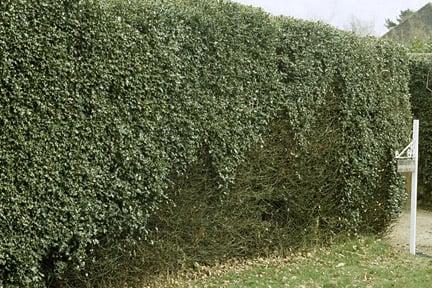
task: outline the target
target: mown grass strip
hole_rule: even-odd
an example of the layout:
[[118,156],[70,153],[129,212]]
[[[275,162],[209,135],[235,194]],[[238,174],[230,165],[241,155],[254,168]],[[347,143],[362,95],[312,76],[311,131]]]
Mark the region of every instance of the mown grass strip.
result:
[[328,248],[322,248],[309,252],[301,252],[282,258],[257,259],[250,262],[236,263],[231,266],[224,265],[210,269],[201,267],[199,273],[187,275],[174,279],[166,279],[157,284],[166,287],[428,287],[432,281],[432,260],[420,257],[414,257],[396,250],[382,240],[371,238],[363,238],[334,245]]

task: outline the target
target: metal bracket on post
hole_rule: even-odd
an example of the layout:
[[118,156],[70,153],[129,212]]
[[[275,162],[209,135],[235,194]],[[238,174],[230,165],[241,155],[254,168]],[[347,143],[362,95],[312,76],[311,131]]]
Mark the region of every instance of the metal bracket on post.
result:
[[413,142],[412,142],[401,151],[403,152],[396,152],[396,156],[395,157],[397,161],[397,172],[412,172],[414,169],[415,161],[413,157]]
[[416,254],[416,227],[417,193],[418,158],[419,132],[419,120],[413,120],[413,137],[412,141],[408,146],[403,149],[401,153],[396,153],[397,167],[398,172],[412,172],[411,187],[411,203],[410,214],[411,212],[410,221],[410,253],[414,255]]

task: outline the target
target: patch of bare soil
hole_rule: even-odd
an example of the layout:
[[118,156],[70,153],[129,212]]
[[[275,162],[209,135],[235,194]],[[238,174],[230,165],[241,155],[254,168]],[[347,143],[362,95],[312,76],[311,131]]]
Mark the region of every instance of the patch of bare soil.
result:
[[[425,254],[432,257],[432,212],[427,211],[423,210],[417,210],[417,216],[416,251],[421,254]],[[386,240],[395,247],[401,250],[405,251],[409,251],[410,212],[406,209],[401,215],[397,222],[391,227],[389,233],[386,237]]]

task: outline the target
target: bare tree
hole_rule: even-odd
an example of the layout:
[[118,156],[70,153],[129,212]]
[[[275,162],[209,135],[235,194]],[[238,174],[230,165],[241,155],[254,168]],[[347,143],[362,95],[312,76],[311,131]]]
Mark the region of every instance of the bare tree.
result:
[[368,36],[375,35],[375,22],[371,21],[362,20],[354,16],[351,16],[351,18],[348,24],[344,27],[346,30],[354,32],[356,35],[361,36]]

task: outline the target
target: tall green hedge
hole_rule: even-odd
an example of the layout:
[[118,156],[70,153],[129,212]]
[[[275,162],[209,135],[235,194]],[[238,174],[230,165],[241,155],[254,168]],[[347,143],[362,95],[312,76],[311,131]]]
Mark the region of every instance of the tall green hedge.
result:
[[108,239],[126,239],[140,241],[148,235],[148,218],[171,196],[165,192],[201,156],[205,158],[211,175],[212,193],[227,193],[246,154],[261,142],[276,119],[286,124],[292,147],[286,147],[293,175],[300,180],[274,184],[289,197],[306,187],[319,211],[325,211],[324,223],[330,224],[331,229],[346,229],[350,231],[379,230],[389,217],[398,211],[401,194],[391,156],[406,135],[409,113],[407,90],[407,60],[404,51],[373,39],[362,39],[323,25],[270,16],[262,11],[225,1],[107,1],[89,0],[79,1],[29,0],[24,1],[1,1],[0,6],[0,211],[0,286],[30,286],[49,285],[51,275],[60,275],[70,263],[80,268],[93,247]]
[[[290,206],[288,210],[295,215],[294,219],[306,219],[319,222],[321,226],[333,231],[370,232],[381,232],[398,211],[403,197],[399,188],[400,179],[394,170],[394,161],[391,153],[406,139],[410,116],[407,87],[408,71],[407,67],[408,61],[404,50],[373,38],[362,38],[315,23],[302,22],[291,19],[279,19],[280,36],[277,49],[279,66],[285,91],[295,103],[279,120],[275,135],[270,136],[273,146],[287,147],[288,151],[279,166],[283,177],[276,179],[268,169],[262,177],[274,189],[276,197],[289,199]],[[258,167],[267,166],[262,162]]]
[[432,176],[431,172],[432,164],[432,159],[430,153],[432,146],[432,116],[431,112],[432,106],[432,77],[432,54],[411,54],[410,61],[410,65],[411,79],[409,85],[411,97],[412,112],[415,118],[420,120],[420,133],[419,156],[419,177],[418,181],[419,187],[419,201],[421,205],[428,206],[432,206]]

